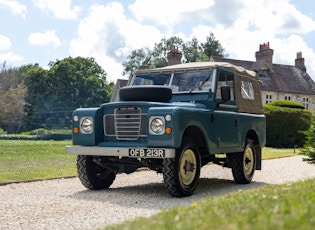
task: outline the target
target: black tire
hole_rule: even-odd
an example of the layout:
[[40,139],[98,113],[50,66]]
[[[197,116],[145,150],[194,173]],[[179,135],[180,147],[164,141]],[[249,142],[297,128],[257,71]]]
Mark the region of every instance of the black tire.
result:
[[167,102],[171,100],[172,96],[172,92],[171,88],[162,86],[150,85],[144,85],[142,86],[128,86],[121,88],[119,92],[120,100],[123,101],[144,101],[163,102]]
[[232,170],[233,177],[235,182],[239,184],[247,184],[251,182],[254,175],[254,173],[256,169],[256,157],[255,148],[251,140],[246,145],[244,151],[242,152],[229,154],[229,159]]
[[101,158],[96,156],[92,156],[78,155],[77,158],[77,168],[78,176],[82,184],[87,188],[93,190],[107,189],[113,182],[115,180],[116,174],[112,171],[108,169],[104,169],[94,162],[97,161]]
[[163,159],[163,174],[164,182],[168,188],[169,194],[175,197],[181,197],[190,196],[196,189],[200,174],[201,163],[199,150],[195,144],[188,138],[184,138],[180,147],[181,148],[176,149],[176,154],[175,158],[167,159]]

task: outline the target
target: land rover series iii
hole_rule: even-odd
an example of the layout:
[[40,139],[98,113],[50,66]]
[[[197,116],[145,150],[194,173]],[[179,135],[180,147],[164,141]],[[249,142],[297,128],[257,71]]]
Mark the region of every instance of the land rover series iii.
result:
[[68,154],[77,154],[77,164],[78,176],[83,185],[89,189],[106,189],[112,184],[118,173],[131,173],[142,167],[156,171],[163,174],[163,178],[170,195],[176,197],[190,196],[195,190],[199,179],[201,167],[210,162],[231,168],[233,178],[236,183],[246,184],[251,182],[255,171],[261,169],[261,150],[265,143],[265,129],[266,123],[261,100],[260,83],[255,72],[224,62],[196,62],[169,66],[161,68],[140,70],[133,76],[126,87],[121,88],[119,92],[120,100],[116,102],[105,103],[96,108],[79,108],[74,111],[72,116],[73,128],[73,145],[65,147]]

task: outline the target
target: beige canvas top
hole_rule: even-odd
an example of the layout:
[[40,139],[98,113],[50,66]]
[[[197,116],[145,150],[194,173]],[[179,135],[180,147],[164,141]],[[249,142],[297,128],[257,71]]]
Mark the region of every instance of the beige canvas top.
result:
[[142,73],[158,72],[171,71],[190,70],[194,70],[208,69],[217,67],[221,67],[231,69],[236,72],[240,74],[243,74],[251,76],[255,78],[256,78],[256,73],[253,71],[242,68],[244,67],[236,66],[227,62],[190,62],[192,63],[188,63],[173,65],[160,68],[150,69],[139,70],[138,69],[137,74]]
[[[263,110],[260,87],[261,84],[255,72],[226,62],[190,62],[192,63],[187,63],[168,66],[160,68],[150,69],[146,69],[137,71],[137,74],[146,73],[154,73],[179,71],[196,70],[201,70],[210,69],[218,67],[225,68],[232,70],[235,74],[235,82],[237,102],[238,111],[247,113],[262,114]],[[241,92],[242,82],[247,81],[251,82],[254,92],[254,99],[249,99],[243,97]]]

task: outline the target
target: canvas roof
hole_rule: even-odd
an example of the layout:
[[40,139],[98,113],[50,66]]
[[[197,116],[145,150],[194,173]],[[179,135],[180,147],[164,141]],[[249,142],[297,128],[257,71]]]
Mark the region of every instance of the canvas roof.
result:
[[138,74],[151,72],[150,73],[162,72],[169,71],[176,71],[195,70],[199,70],[213,68],[219,67],[226,68],[230,69],[239,74],[243,75],[247,75],[252,77],[258,79],[255,72],[250,70],[244,69],[243,67],[237,66],[227,62],[190,62],[192,63],[188,63],[173,65],[160,68],[150,69],[139,70],[135,73]]

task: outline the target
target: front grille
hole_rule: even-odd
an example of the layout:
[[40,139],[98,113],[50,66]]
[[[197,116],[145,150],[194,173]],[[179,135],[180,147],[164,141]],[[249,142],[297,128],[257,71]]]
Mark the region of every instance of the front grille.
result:
[[116,108],[113,114],[108,114],[104,116],[104,128],[106,136],[115,136],[117,140],[138,140],[142,136],[146,136],[146,114],[142,114],[140,107],[123,107],[121,108]]

